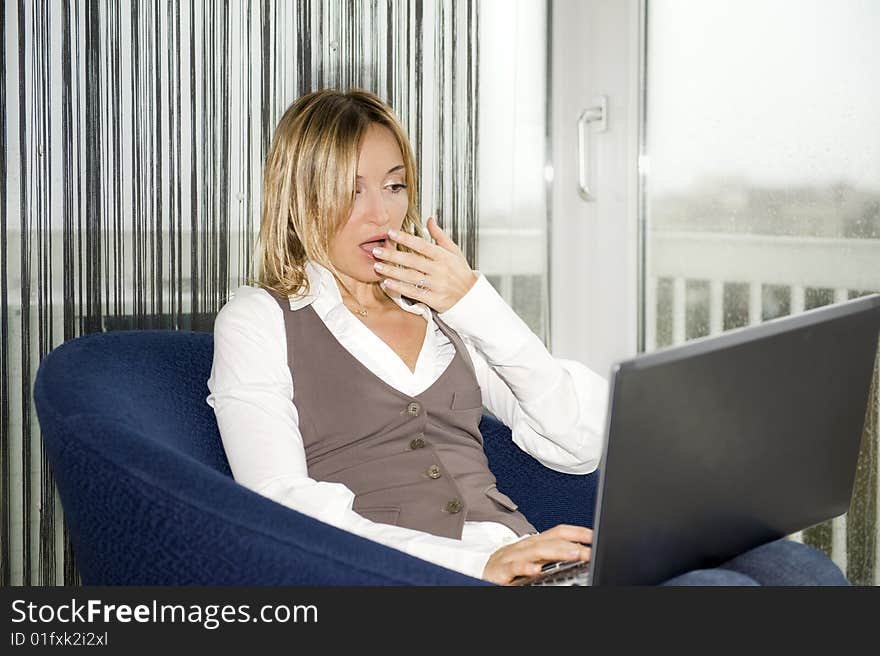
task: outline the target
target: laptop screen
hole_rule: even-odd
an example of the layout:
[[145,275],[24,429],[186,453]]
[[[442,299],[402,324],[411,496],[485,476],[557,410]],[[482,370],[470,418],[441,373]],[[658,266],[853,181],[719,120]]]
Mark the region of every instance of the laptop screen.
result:
[[613,371],[605,445],[598,492],[592,573],[594,585],[656,584],[689,570],[717,566],[744,551],[847,512],[850,502],[880,330],[880,295],[873,295],[646,354],[617,364]]

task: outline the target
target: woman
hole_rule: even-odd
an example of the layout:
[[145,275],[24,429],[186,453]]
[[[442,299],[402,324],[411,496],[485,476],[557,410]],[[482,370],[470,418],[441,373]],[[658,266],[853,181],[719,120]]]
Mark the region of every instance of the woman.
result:
[[[592,534],[587,527],[561,525],[539,534],[496,485],[485,458],[477,426],[484,406],[512,429],[513,441],[545,465],[558,471],[583,475],[598,467],[607,398],[607,381],[577,362],[555,358],[477,271],[472,271],[457,245],[429,217],[426,238],[418,216],[415,161],[406,136],[389,107],[370,92],[326,90],[304,95],[288,109],[278,124],[265,164],[257,287],[240,287],[215,320],[215,352],[207,402],[213,406],[234,479],[264,496],[328,523],[449,568],[500,584],[538,573],[545,562],[589,559]],[[717,582],[731,572],[690,573],[676,583]],[[810,548],[788,543],[799,553]]]

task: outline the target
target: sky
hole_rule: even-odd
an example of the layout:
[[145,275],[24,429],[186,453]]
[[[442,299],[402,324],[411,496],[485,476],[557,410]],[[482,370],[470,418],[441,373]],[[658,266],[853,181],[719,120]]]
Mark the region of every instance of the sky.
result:
[[828,184],[839,181],[880,190],[880,0],[650,0],[648,21],[647,150],[651,184],[654,192],[679,191],[707,177],[737,177],[756,184]]

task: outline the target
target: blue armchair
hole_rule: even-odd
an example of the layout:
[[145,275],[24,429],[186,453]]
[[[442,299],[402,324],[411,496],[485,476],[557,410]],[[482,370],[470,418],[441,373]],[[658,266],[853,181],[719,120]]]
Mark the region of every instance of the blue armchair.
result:
[[[205,402],[214,339],[210,333],[164,330],[99,332],[73,339],[58,346],[41,361],[34,387],[34,398],[43,440],[62,503],[81,579],[85,585],[479,585],[488,583],[460,574],[330,526],[261,496],[233,481],[212,409]],[[551,471],[520,450],[511,440],[509,429],[487,414],[480,424],[488,460],[500,486],[540,531],[562,522],[591,526],[597,474],[574,476]]]

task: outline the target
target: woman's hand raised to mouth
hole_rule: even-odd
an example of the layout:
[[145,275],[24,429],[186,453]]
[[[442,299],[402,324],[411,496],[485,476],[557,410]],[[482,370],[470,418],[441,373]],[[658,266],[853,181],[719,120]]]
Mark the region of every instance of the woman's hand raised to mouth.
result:
[[478,279],[477,274],[472,270],[460,249],[437,224],[435,218],[429,217],[427,225],[429,234],[437,243],[433,244],[422,238],[400,231],[388,231],[389,239],[411,249],[415,253],[405,253],[393,249],[377,248],[371,251],[375,258],[382,261],[374,264],[375,271],[385,278],[381,284],[386,288],[423,303],[441,313],[451,308],[468,292]]

